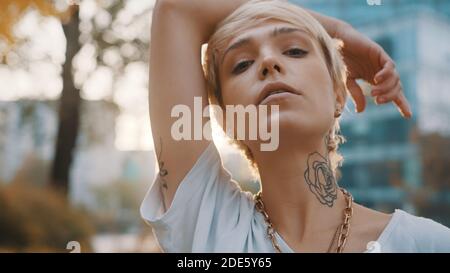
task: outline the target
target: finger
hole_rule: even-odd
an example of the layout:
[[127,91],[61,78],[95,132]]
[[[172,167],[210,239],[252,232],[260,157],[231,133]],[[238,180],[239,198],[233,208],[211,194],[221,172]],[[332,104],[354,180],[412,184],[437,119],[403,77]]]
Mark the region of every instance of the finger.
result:
[[395,68],[395,64],[393,60],[382,47],[378,45],[378,47],[375,51],[379,52],[378,57],[379,58],[378,61],[380,67],[384,68],[384,67],[388,68],[391,67]]
[[386,94],[386,93],[390,93],[390,91],[397,87],[400,82],[400,79],[397,73],[394,71],[389,77],[388,79],[377,85],[372,88],[371,95],[375,97]]
[[407,118],[411,118],[412,117],[412,113],[411,108],[403,92],[401,92],[394,100],[394,102],[398,108],[403,117]]
[[347,82],[347,87],[353,99],[356,108],[356,112],[359,113],[363,112],[365,108],[366,102],[363,92],[360,87],[356,82],[355,79],[348,79]]
[[395,65],[393,61],[388,60],[388,61],[385,62],[382,69],[375,75],[374,80],[375,84],[377,84],[377,85],[381,83],[387,79],[389,79],[389,75],[394,71],[395,71]]
[[393,101],[402,91],[402,85],[400,81],[397,81],[396,85],[393,87],[391,87],[389,91],[380,96],[377,96],[376,100],[377,104],[384,104]]

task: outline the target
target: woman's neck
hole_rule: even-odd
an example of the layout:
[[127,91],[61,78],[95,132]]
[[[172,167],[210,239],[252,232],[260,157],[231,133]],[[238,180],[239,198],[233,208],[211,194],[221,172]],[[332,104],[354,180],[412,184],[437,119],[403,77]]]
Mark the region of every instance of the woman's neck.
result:
[[308,147],[281,147],[276,151],[268,153],[258,152],[254,154],[259,168],[262,187],[262,198],[267,212],[277,232],[288,242],[301,245],[312,238],[322,237],[326,241],[331,240],[337,227],[342,223],[343,210],[346,204],[344,196],[338,187],[330,165],[327,148],[324,141],[315,144]]

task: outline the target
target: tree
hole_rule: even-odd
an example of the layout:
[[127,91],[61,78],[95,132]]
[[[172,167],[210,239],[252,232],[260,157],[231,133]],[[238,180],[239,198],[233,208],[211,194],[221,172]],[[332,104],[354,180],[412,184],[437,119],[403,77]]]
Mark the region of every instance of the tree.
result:
[[80,33],[79,28],[79,10],[77,6],[73,6],[74,12],[69,22],[63,26],[64,33],[67,41],[66,58],[63,68],[63,89],[60,100],[59,113],[59,120],[58,131],[56,141],[55,151],[51,173],[51,185],[56,189],[61,191],[65,194],[68,194],[69,184],[69,175],[79,129],[80,109],[81,98],[79,90],[75,87],[72,70],[72,61],[74,57],[80,49],[79,40]]
[[58,11],[53,2],[46,0],[2,0],[0,7],[0,37],[3,37],[10,46],[17,42],[12,31],[14,26],[19,20],[23,14],[31,8],[38,10],[43,16],[55,16],[61,19],[64,24],[63,29],[67,41],[66,58],[63,68],[63,90],[61,96],[59,108],[59,119],[58,132],[52,169],[50,180],[50,184],[55,188],[67,194],[69,185],[69,172],[78,133],[79,123],[79,111],[81,99],[79,91],[74,84],[72,72],[72,60],[79,50],[80,46],[78,42],[80,34],[79,29],[79,10],[77,5],[72,5],[64,11]]

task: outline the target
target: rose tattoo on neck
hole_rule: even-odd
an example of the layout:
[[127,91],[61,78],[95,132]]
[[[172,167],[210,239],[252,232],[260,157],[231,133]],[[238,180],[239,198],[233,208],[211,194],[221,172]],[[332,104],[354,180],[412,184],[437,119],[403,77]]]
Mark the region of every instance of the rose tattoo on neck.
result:
[[337,198],[337,184],[329,163],[329,160],[321,155],[317,152],[313,152],[308,157],[307,164],[307,168],[304,174],[305,179],[310,189],[319,201],[320,203],[329,207],[333,207],[334,202]]

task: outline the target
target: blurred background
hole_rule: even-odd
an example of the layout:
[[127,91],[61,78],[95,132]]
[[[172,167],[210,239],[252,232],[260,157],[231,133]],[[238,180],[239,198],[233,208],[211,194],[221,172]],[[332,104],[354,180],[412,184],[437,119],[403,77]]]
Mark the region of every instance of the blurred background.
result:
[[[139,206],[155,175],[156,166],[148,112],[148,53],[151,16],[154,0],[83,0],[79,1],[21,0],[0,0],[0,252],[70,252],[66,247],[69,241],[79,241],[82,252],[158,252],[159,248],[152,234],[151,228],[142,221],[139,214]],[[362,114],[355,114],[351,102],[343,116],[342,130],[348,141],[341,149],[345,159],[340,184],[352,192],[357,202],[382,211],[391,212],[396,208],[433,219],[450,227],[450,0],[380,0],[380,5],[368,5],[379,1],[353,0],[290,0],[295,3],[346,21],[379,43],[396,62],[407,97],[413,107],[414,117],[410,120],[403,120],[393,105],[377,106],[369,99],[367,110]],[[246,162],[235,149],[227,145],[224,139],[215,137],[216,142],[226,167],[245,190],[258,191],[258,184],[251,176]],[[367,92],[371,88],[361,82]]]

